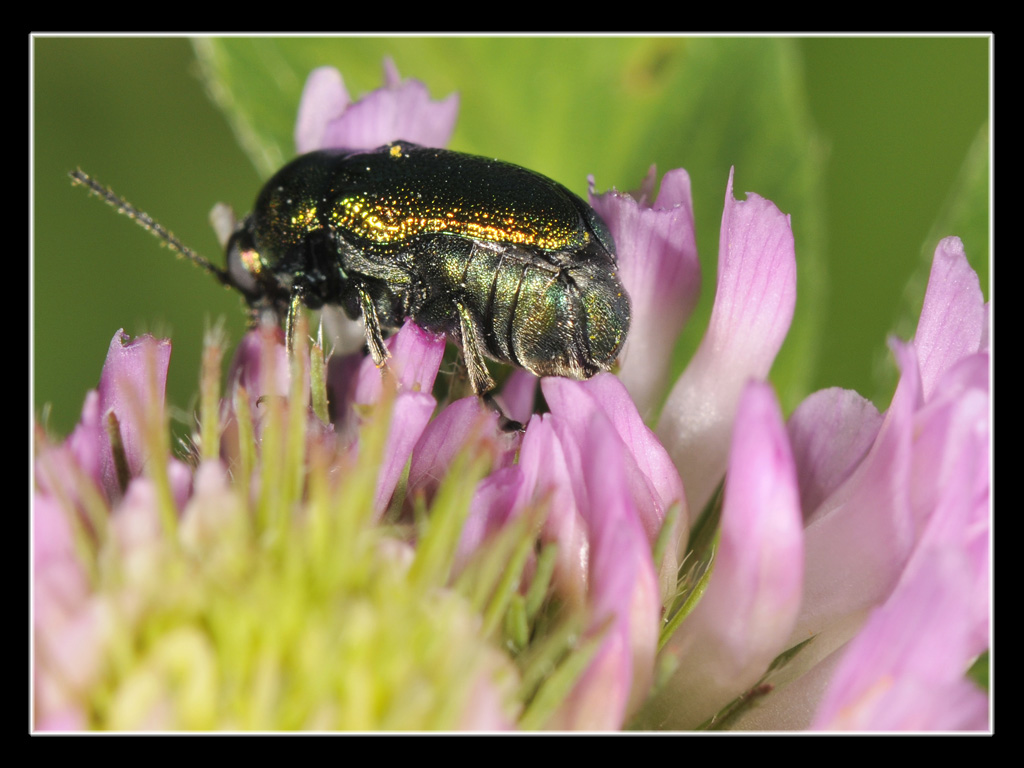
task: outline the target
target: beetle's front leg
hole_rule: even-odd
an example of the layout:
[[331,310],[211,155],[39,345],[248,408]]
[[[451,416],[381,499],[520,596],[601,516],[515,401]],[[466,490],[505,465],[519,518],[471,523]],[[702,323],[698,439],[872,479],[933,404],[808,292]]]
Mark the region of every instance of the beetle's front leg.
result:
[[290,358],[294,350],[294,339],[297,317],[304,303],[302,290],[296,286],[292,292],[289,302],[285,325],[286,337],[286,346],[289,357]]

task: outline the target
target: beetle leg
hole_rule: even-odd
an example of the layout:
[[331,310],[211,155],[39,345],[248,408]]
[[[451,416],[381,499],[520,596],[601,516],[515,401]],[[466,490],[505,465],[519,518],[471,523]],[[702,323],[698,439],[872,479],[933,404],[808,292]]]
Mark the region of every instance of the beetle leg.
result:
[[568,334],[565,345],[569,372],[572,378],[579,380],[589,379],[602,370],[591,362],[592,357],[584,326],[586,316],[582,298],[577,286],[573,281],[565,286],[571,298],[569,317],[564,326]]
[[492,392],[488,392],[481,396],[483,403],[497,414],[498,418],[498,426],[504,432],[508,433],[525,431],[525,425],[518,421],[514,420],[507,416],[501,406],[495,399]]
[[377,367],[382,368],[390,354],[384,343],[379,320],[374,304],[365,286],[359,284],[356,288],[359,299],[360,307],[364,320],[366,338],[369,351]]
[[483,395],[494,388],[495,384],[488,371],[484,356],[484,348],[471,312],[459,301],[456,306],[459,314],[463,353],[474,394]]
[[294,337],[297,318],[303,304],[302,290],[295,289],[292,293],[289,303],[286,319],[286,346],[289,357],[291,357],[294,347]]

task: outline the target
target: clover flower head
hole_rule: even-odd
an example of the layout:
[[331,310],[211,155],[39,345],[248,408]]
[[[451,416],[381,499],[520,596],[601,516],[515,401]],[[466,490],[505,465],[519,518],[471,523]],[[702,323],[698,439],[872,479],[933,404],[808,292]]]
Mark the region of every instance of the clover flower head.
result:
[[[958,239],[940,242],[915,339],[891,343],[902,377],[885,413],[854,392],[834,388],[810,395],[786,421],[766,377],[794,317],[797,259],[789,217],[756,193],[735,200],[732,172],[726,182],[714,307],[703,341],[678,382],[667,383],[670,353],[695,304],[700,283],[689,176],[682,168],[664,173],[656,199],[653,167],[637,194],[589,191],[616,244],[622,281],[632,298],[632,328],[617,371],[578,381],[512,372],[495,398],[525,428],[509,433],[478,397],[459,397],[444,364],[445,339],[408,321],[386,342],[390,356],[382,370],[362,351],[325,360],[319,341],[310,351],[304,317],[289,355],[279,328],[254,328],[237,347],[222,399],[218,374],[226,343],[216,332],[208,338],[196,432],[186,460],[171,457],[163,403],[170,342],[114,335],[98,390],[87,394],[79,427],[61,444],[39,437],[33,506],[35,712],[38,729],[560,729],[675,728],[959,730],[987,728],[986,699],[962,674],[987,645],[989,622],[989,314]],[[422,82],[401,79],[389,60],[382,88],[354,102],[336,69],[318,68],[307,79],[295,133],[297,149],[371,149],[397,139],[444,147],[453,132],[458,97],[433,102]]]

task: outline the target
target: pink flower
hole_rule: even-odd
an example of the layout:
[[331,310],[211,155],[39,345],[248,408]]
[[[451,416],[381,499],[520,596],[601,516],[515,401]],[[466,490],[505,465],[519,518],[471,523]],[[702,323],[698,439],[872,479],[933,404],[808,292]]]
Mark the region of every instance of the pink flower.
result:
[[[793,248],[786,221],[759,197],[737,205],[729,194],[723,228],[718,291],[709,329],[698,353],[676,385],[659,422],[659,432],[682,474],[692,515],[702,507],[729,464],[722,513],[722,542],[705,595],[666,646],[679,672],[637,721],[646,727],[729,727],[769,729],[807,727],[828,685],[841,647],[862,628],[868,612],[900,597],[898,584],[934,589],[915,574],[915,562],[932,562],[933,548],[962,551],[956,562],[973,600],[949,592],[944,617],[956,616],[954,636],[963,638],[950,653],[916,657],[928,670],[890,663],[890,670],[858,667],[855,648],[850,649],[851,678],[882,680],[897,670],[908,677],[906,687],[896,686],[892,705],[884,695],[860,701],[867,709],[855,719],[833,719],[826,704],[815,722],[820,727],[955,729],[984,727],[984,695],[962,680],[967,666],[988,644],[988,390],[987,315],[976,280],[955,237],[940,243],[915,345],[895,347],[904,375],[885,418],[855,393],[834,389],[814,394],[792,415],[787,437],[758,437],[758,443],[792,445],[796,474],[778,467],[770,471],[788,504],[765,492],[752,493],[749,511],[772,516],[771,537],[743,518],[731,502],[752,459],[741,455],[745,430],[754,428],[749,417],[736,418],[747,376],[764,377],[788,327],[794,294]],[[915,616],[892,608],[888,625],[880,618],[867,626],[856,642],[869,649],[873,633],[903,631],[906,654],[914,654]],[[939,690],[962,693],[964,706],[936,707],[910,696],[935,696]],[[773,563],[776,575],[741,566],[758,562]],[[838,691],[861,697],[863,689],[848,683]],[[802,507],[803,531],[793,525],[793,510]],[[772,629],[758,628],[758,617],[770,617]],[[786,661],[769,674],[769,662],[777,657]],[[917,713],[897,716],[901,708],[916,707]],[[728,556],[741,543],[743,556]]]
[[889,410],[881,417],[855,393],[829,389],[810,396],[791,417],[789,429],[798,461],[805,519],[804,592],[800,614],[787,646],[811,639],[782,676],[783,684],[738,721],[738,726],[762,729],[807,727],[813,721],[815,728],[870,730],[970,730],[987,728],[985,696],[962,675],[988,643],[990,506],[988,449],[990,424],[987,315],[976,276],[967,263],[960,240],[949,237],[938,246],[914,344],[892,344],[903,374]]

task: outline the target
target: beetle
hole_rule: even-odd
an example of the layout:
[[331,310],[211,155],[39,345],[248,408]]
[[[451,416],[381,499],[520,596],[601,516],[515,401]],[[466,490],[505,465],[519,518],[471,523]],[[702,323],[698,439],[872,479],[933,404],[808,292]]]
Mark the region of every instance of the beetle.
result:
[[461,345],[473,392],[487,400],[495,385],[486,367],[485,357],[518,366],[538,375],[586,379],[611,367],[625,342],[630,322],[630,301],[619,277],[613,240],[604,222],[586,202],[555,181],[525,168],[488,158],[397,141],[372,150],[319,150],[300,156],[283,167],[262,187],[251,213],[241,220],[228,241],[226,269],[221,269],[185,247],[157,223],[79,171],[70,174],[244,297],[254,322],[266,316],[287,323],[289,341],[295,316],[302,307],[340,306],[350,318],[363,317],[368,350],[378,368],[386,364],[385,333],[398,328],[406,317],[427,330],[444,333]]

